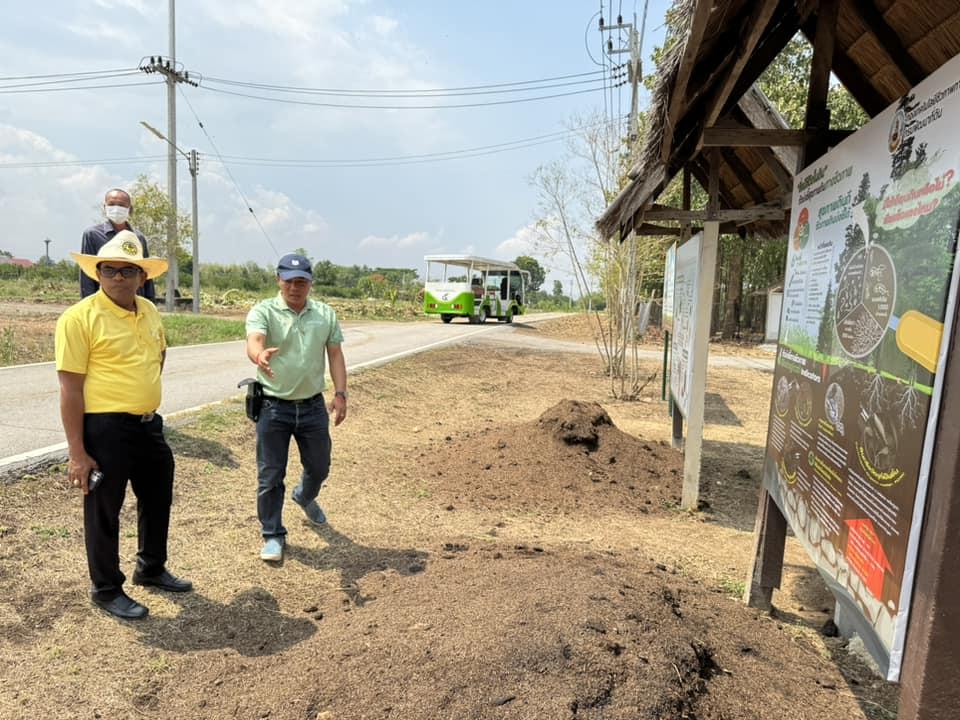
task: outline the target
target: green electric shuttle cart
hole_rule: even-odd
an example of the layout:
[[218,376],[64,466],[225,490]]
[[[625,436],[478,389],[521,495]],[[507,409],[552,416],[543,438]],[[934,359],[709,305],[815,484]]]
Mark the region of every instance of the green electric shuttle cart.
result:
[[530,274],[514,263],[466,255],[426,255],[427,270],[424,294],[424,312],[429,315],[439,315],[443,323],[448,323],[456,316],[466,317],[470,323],[484,323],[489,317],[495,317],[498,321],[512,323],[514,315],[524,314],[524,297]]

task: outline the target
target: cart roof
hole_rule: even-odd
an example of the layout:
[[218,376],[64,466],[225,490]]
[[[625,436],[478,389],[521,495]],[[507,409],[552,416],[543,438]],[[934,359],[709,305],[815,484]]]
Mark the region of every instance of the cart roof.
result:
[[514,272],[528,272],[522,270],[513,262],[492,259],[469,255],[459,254],[446,254],[442,255],[426,255],[424,259],[428,262],[435,262],[458,266],[467,267],[471,266],[480,271],[503,270],[508,270]]

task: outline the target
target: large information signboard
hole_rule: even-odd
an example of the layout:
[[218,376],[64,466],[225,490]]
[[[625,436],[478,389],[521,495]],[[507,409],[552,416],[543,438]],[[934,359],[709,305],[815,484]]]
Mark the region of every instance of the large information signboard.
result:
[[691,360],[694,349],[694,329],[696,325],[697,301],[697,288],[702,240],[702,235],[698,233],[677,249],[676,253],[673,290],[673,333],[671,341],[670,388],[676,406],[685,417],[689,416],[690,402],[690,390],[692,383],[693,364]]
[[851,621],[891,680],[899,676],[941,378],[937,376],[945,318],[951,318],[956,288],[953,264],[960,206],[960,143],[955,128],[960,116],[960,61],[957,57],[795,179],[783,306],[763,482],[836,595],[843,615]]

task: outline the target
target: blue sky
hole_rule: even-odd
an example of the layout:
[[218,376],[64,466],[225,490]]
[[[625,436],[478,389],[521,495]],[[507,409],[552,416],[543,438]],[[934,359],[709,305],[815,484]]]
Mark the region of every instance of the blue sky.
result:
[[[484,2],[353,0],[182,0],[176,5],[177,57],[189,71],[209,78],[316,88],[405,90],[460,87],[533,80],[598,71],[584,44],[599,60],[602,37],[595,27],[599,1]],[[563,155],[563,142],[548,143],[479,157],[415,164],[357,167],[273,167],[229,159],[226,164],[269,235],[269,242],[247,210],[224,166],[212,158],[201,163],[199,182],[201,261],[273,263],[277,253],[304,246],[314,258],[345,264],[421,267],[426,252],[465,252],[509,259],[521,252],[537,254],[529,242],[537,198],[528,181],[535,168]],[[11,86],[38,80],[0,80],[0,248],[34,260],[43,253],[43,238],[51,237],[51,256],[58,260],[78,248],[83,228],[100,218],[99,205],[107,187],[127,185],[142,172],[166,185],[165,145],[139,125],[141,119],[166,132],[166,91],[163,84],[77,90],[12,93]],[[223,155],[230,158],[357,160],[461,150],[560,132],[571,115],[604,108],[604,93],[595,92],[533,102],[471,108],[400,110],[314,107],[267,102],[215,92],[214,88],[257,94],[257,90],[205,81],[200,88],[184,86],[178,97],[178,145],[213,156],[213,148],[197,123],[184,95]],[[4,8],[0,25],[0,65],[3,78],[136,67],[143,56],[168,53],[168,3],[161,0],[51,0]],[[666,0],[650,1],[644,41],[644,72],[652,70],[649,54],[662,40]],[[599,85],[593,83],[508,95],[451,97],[400,102],[446,104],[565,92]],[[189,174],[183,161],[178,165],[180,206],[190,210]],[[22,167],[27,164],[101,160],[132,157],[132,162]],[[382,99],[285,96],[292,98],[370,104],[388,102]],[[631,1],[611,4],[627,21],[644,7]],[[135,75],[99,81],[98,85],[154,81],[158,76]],[[629,86],[606,102],[627,113]]]

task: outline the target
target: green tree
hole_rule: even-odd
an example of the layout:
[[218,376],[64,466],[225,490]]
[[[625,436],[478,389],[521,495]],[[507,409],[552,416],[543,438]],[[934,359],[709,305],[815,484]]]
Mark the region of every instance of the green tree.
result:
[[[812,57],[812,48],[803,35],[798,33],[785,47],[759,78],[758,84],[764,93],[778,109],[790,127],[800,129],[804,123]],[[857,129],[865,124],[869,119],[847,90],[841,84],[834,84],[829,88],[827,102],[831,115],[831,128]]]
[[546,271],[539,263],[536,259],[530,256],[523,255],[517,257],[514,262],[523,270],[529,271],[530,275],[528,290],[534,292],[539,290],[546,277]]
[[337,279],[337,266],[328,260],[317,261],[313,268],[314,281],[316,285],[328,286],[332,286],[336,285]]
[[563,296],[563,286],[561,280],[553,280],[553,289],[552,294],[555,298],[559,298]]
[[[167,246],[167,220],[170,214],[170,205],[168,196],[158,183],[150,179],[145,175],[140,175],[129,190],[132,206],[130,224],[145,235],[147,239],[151,256],[167,258],[169,254]],[[192,236],[192,226],[190,214],[178,211],[177,222],[176,252],[179,265],[183,267],[191,254],[185,249],[190,244]]]

